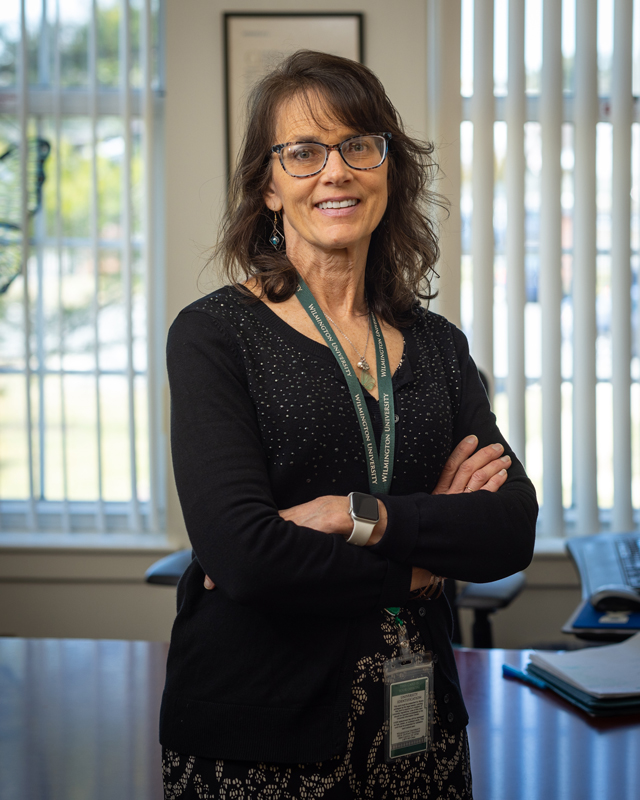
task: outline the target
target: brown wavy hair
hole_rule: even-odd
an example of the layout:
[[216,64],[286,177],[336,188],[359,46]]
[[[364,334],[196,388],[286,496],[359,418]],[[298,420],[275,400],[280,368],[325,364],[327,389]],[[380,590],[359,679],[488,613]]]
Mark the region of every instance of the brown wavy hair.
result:
[[388,157],[389,199],[383,218],[372,234],[365,273],[365,290],[369,308],[388,324],[403,328],[414,320],[417,299],[430,300],[436,296],[431,287],[439,252],[435,221],[427,215],[436,206],[444,207],[446,202],[428,188],[437,169],[432,157],[434,145],[408,137],[398,114],[379,80],[366,66],[348,59],[315,51],[300,50],[283,61],[256,85],[250,95],[247,128],[237,167],[230,183],[228,208],[222,222],[220,238],[211,260],[219,259],[225,277],[238,287],[242,279],[257,278],[264,294],[272,302],[282,302],[290,298],[297,288],[297,273],[284,251],[276,251],[269,241],[273,228],[273,215],[265,205],[264,195],[270,183],[272,159],[270,149],[274,143],[277,115],[282,103],[297,96],[305,102],[314,121],[320,107],[328,117],[358,132],[391,132]]

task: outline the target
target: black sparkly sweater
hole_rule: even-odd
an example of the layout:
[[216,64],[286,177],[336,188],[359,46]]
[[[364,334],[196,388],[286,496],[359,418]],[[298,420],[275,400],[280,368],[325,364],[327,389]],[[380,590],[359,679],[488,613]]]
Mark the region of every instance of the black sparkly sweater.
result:
[[[493,581],[526,567],[532,557],[537,506],[535,492],[523,468],[499,432],[463,334],[441,316],[421,310],[415,324],[404,330],[405,356],[393,379],[396,415],[396,455],[391,494],[382,498],[388,511],[387,530],[378,545],[362,548],[348,545],[342,536],[321,533],[281,519],[276,511],[325,495],[369,491],[361,432],[345,380],[330,349],[295,331],[262,303],[248,303],[229,286],[184,308],[171,328],[168,343],[173,463],[180,501],[195,557],[178,585],[178,611],[172,633],[160,727],[161,744],[175,751],[204,757],[296,763],[322,761],[345,750],[352,674],[387,606],[410,606],[426,648],[436,655],[435,693],[443,720],[453,732],[468,724],[450,643],[451,613],[445,597],[429,601],[410,598],[411,565],[423,566],[442,576],[477,582]],[[500,441],[514,461],[500,491],[431,496],[431,492],[453,447],[469,433],[477,434],[481,446]],[[378,403],[367,398],[374,427],[379,423]],[[205,572],[217,583],[214,592],[202,588]]]

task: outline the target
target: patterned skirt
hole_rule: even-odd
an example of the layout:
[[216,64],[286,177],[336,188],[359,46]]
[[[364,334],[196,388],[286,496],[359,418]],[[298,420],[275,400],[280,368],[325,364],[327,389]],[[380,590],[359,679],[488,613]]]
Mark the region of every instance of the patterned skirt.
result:
[[[399,655],[396,624],[383,612],[378,643],[372,655],[363,656],[356,664],[348,722],[348,742],[346,752],[323,762],[302,764],[281,764],[209,759],[163,750],[164,800],[335,800],[351,800],[358,798],[383,800],[471,800],[472,793],[469,752],[466,731],[451,734],[441,727],[437,704],[434,708],[434,739],[432,747],[427,753],[398,759],[392,763],[386,763],[384,753],[384,686],[382,678],[382,663]],[[410,611],[403,608],[402,616],[406,623],[413,651],[423,649],[422,641]]]

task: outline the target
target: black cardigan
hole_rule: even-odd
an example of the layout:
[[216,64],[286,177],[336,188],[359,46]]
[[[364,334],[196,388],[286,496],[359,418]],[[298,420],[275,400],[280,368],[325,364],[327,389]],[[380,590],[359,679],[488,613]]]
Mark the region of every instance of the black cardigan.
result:
[[[393,378],[396,413],[396,457],[391,494],[382,498],[388,511],[388,526],[380,544],[363,548],[348,545],[342,536],[324,534],[283,520],[276,511],[325,495],[369,491],[361,434],[346,383],[330,349],[297,332],[260,302],[249,303],[229,286],[188,306],[173,323],[168,342],[173,463],[183,514],[196,557],[178,584],[178,613],[172,633],[161,714],[161,743],[172,750],[205,757],[282,762],[321,762],[345,749],[352,674],[363,644],[386,606],[409,606],[436,661],[435,691],[442,718],[452,731],[467,724],[450,642],[451,614],[445,598],[429,601],[410,598],[411,565],[423,566],[442,576],[477,582],[496,580],[527,566],[532,556],[537,507],[533,485],[498,430],[463,334],[440,316],[421,310],[413,326],[403,330],[406,356]],[[514,461],[501,491],[432,496],[431,492],[453,447],[471,432],[478,436],[480,446],[500,441]],[[202,588],[205,572],[217,583],[214,592]],[[375,418],[378,404],[368,397],[369,408]]]

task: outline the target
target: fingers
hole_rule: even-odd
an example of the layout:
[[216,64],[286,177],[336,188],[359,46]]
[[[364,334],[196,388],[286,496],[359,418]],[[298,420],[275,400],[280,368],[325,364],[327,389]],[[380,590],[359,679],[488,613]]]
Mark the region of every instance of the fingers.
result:
[[205,575],[204,584],[204,588],[208,590],[212,590],[215,589],[215,584],[211,580],[208,575]]
[[509,456],[503,456],[504,448],[500,443],[489,445],[474,453],[478,441],[476,436],[470,435],[463,440],[455,449],[447,461],[435,488],[433,494],[470,492],[485,488],[490,491],[495,491],[506,481],[506,474],[496,481],[495,477],[502,469],[508,469],[511,465],[511,460]]
[[432,494],[440,494],[447,493],[451,487],[458,470],[461,466],[474,452],[477,446],[478,440],[475,435],[470,435],[460,442],[451,454],[445,465],[435,488]]
[[412,569],[411,591],[422,589],[428,586],[434,575],[428,570],[424,568],[414,566]]
[[484,490],[492,492],[497,492],[500,487],[504,484],[508,476],[507,469],[503,469],[489,479],[479,490]]
[[508,468],[511,463],[509,456],[503,456],[504,447],[498,443],[484,447],[479,450],[461,464],[456,473],[447,493],[459,493],[465,491],[469,486],[471,491],[475,491],[483,487],[485,483],[502,469]]
[[411,591],[418,592],[417,597],[425,597],[429,598],[433,596],[439,597],[443,590],[445,579],[432,573],[426,569],[418,567],[412,567],[412,572]]
[[495,459],[472,473],[469,477],[463,491],[470,492],[486,489],[490,491],[496,491],[505,482],[507,475],[507,470],[511,465],[511,461],[510,457],[505,455]]

